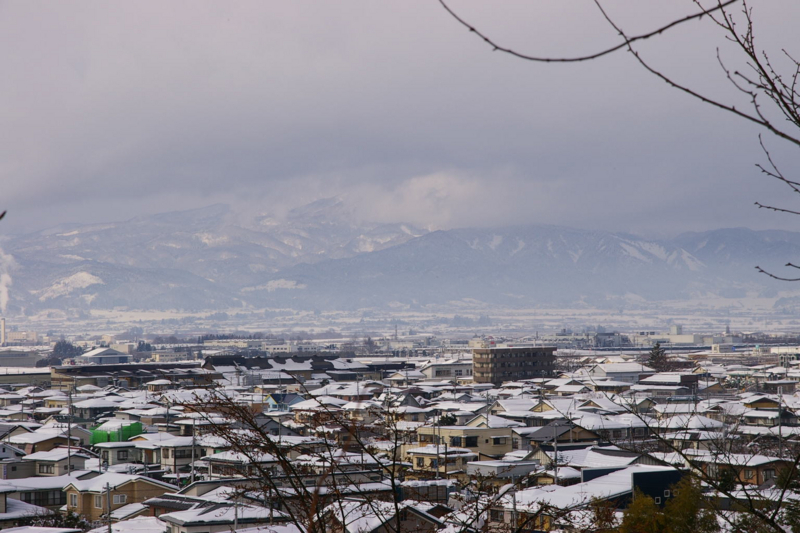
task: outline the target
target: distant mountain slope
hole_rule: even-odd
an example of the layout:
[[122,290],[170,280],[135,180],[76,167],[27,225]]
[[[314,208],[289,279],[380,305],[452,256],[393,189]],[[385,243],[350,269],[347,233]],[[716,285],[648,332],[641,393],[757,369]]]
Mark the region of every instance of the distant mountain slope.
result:
[[754,259],[769,263],[771,267],[783,265],[790,260],[800,257],[800,233],[772,230],[756,231],[745,228],[733,228],[716,230],[699,233],[686,233],[678,236],[673,242],[702,260],[712,261],[720,265],[745,266],[752,268]]
[[[154,309],[197,308],[199,299],[209,310],[237,303],[241,288],[259,284],[265,276],[298,263],[348,257],[389,247],[422,235],[426,232],[410,225],[358,223],[337,199],[326,199],[291,211],[281,219],[264,214],[246,218],[227,205],[214,205],[206,208],[141,217],[118,223],[89,225],[67,225],[11,239],[3,243],[4,250],[13,255],[21,267],[13,273],[12,305],[29,311],[49,307],[86,307],[89,298],[93,306],[107,307],[112,300],[115,305]],[[134,285],[111,283],[80,287],[66,278],[85,271],[89,275],[118,280],[138,277],[142,280]],[[40,296],[54,283],[72,283],[72,290],[53,299]],[[196,287],[195,294],[179,297],[178,286]],[[206,291],[218,291],[213,298]],[[103,275],[95,274],[98,269],[103,269]]]
[[280,218],[264,214],[247,218],[226,205],[138,218],[114,224],[65,226],[5,241],[4,248],[20,265],[13,273],[12,304],[17,310],[112,308],[210,310],[244,306],[351,309],[372,306],[443,304],[465,300],[512,306],[628,306],[669,299],[776,295],[778,290],[794,290],[755,272],[754,265],[778,269],[789,260],[800,257],[800,233],[752,230],[741,228],[684,234],[670,240],[648,240],[631,235],[548,226],[520,226],[492,229],[459,229],[429,233],[409,225],[357,223],[339,200],[327,199],[299,208]]
[[309,306],[314,300],[318,305],[355,307],[381,305],[390,302],[426,304],[468,299],[507,305],[605,305],[610,301],[629,298],[655,300],[678,298],[696,295],[713,282],[713,274],[705,263],[672,243],[648,241],[628,235],[595,232],[548,226],[527,226],[498,229],[464,229],[435,232],[385,250],[347,259],[294,266],[275,274],[271,280],[280,280],[292,289],[275,289],[264,295],[265,300],[285,305]]

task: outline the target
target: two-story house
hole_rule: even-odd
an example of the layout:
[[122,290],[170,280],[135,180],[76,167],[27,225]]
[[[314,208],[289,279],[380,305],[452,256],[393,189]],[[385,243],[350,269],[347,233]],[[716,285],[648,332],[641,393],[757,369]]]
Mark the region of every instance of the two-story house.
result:
[[131,503],[140,503],[146,500],[166,493],[175,491],[175,486],[143,476],[112,473],[106,473],[90,479],[76,480],[68,484],[64,489],[67,495],[67,510],[80,514],[90,521],[100,520],[106,514]]

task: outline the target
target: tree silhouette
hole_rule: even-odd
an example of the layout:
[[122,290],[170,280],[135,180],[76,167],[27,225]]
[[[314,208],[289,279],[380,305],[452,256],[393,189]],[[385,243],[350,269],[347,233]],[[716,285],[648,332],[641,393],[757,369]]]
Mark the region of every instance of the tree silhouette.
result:
[[651,349],[648,355],[647,365],[658,372],[664,372],[672,369],[673,364],[669,361],[666,350],[661,347],[660,343],[657,342]]

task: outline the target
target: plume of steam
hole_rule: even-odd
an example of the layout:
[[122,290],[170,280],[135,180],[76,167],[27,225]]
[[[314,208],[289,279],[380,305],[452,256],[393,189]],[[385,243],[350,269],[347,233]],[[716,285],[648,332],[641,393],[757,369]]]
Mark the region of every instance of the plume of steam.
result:
[[14,257],[6,253],[0,247],[0,312],[5,313],[9,299],[9,289],[12,283],[12,278],[10,272],[15,265]]

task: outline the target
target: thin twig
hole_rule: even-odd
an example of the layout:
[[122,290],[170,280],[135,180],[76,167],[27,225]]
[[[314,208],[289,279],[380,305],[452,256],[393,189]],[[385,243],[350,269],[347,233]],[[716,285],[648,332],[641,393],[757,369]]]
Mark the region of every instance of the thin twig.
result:
[[699,12],[675,20],[653,31],[643,34],[628,38],[615,46],[597,52],[582,56],[557,58],[551,57],[534,56],[517,52],[501,45],[477,29],[457,14],[447,4],[444,0],[438,0],[444,9],[457,21],[488,44],[496,51],[500,51],[525,60],[538,62],[557,63],[579,62],[593,60],[626,48],[630,43],[651,38],[689,21],[700,19],[705,16],[740,1],[741,0],[728,0],[711,9],[703,9]]
[[775,275],[765,270],[758,266],[755,266],[756,270],[760,273],[764,274],[774,279],[782,281],[786,281],[793,282],[800,281],[800,278],[786,278]]

